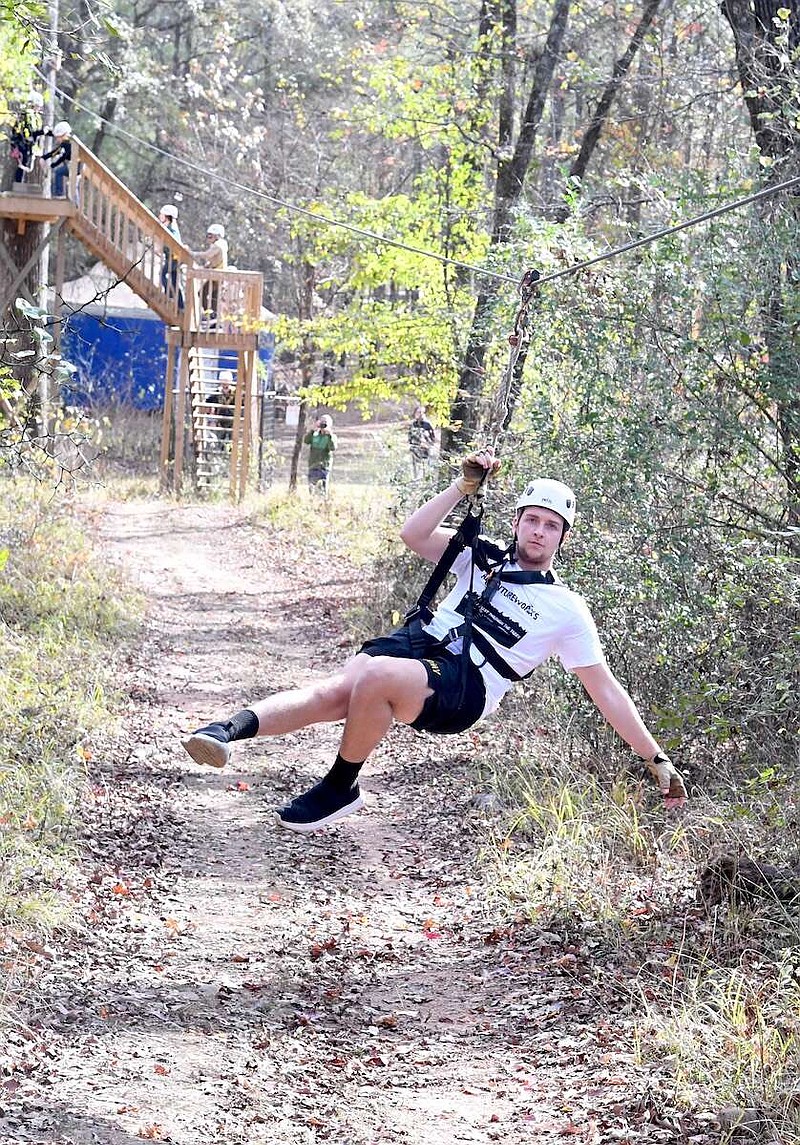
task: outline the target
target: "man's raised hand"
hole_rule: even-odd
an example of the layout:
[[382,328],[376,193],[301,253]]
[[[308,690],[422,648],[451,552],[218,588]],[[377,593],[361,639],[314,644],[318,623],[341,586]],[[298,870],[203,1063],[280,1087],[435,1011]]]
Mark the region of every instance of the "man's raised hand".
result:
[[462,474],[456,481],[456,485],[463,496],[474,496],[479,490],[486,479],[494,476],[500,468],[501,463],[499,458],[495,458],[493,448],[489,446],[484,449],[470,453],[462,461]]

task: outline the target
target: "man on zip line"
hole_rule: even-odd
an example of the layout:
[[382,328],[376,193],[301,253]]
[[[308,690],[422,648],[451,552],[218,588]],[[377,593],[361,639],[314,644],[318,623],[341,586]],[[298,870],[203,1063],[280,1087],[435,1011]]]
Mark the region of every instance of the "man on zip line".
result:
[[[517,499],[512,542],[506,551],[482,537],[458,554],[450,564],[457,583],[433,612],[423,609],[392,634],[367,641],[343,668],[315,684],[282,692],[256,702],[227,720],[201,727],[182,743],[195,762],[222,768],[229,760],[232,743],[260,735],[279,736],[315,723],[345,721],[336,762],[320,781],[278,811],[280,825],[304,834],[333,823],[364,806],[357,779],[362,765],[396,720],[434,734],[461,733],[493,712],[508,689],[553,654],[578,678],[601,714],[648,767],[669,808],[682,805],[688,798],[682,777],[647,728],[633,702],[607,665],[593,619],[583,598],[566,587],[552,570],[553,562],[576,516],[575,495],[563,482],[539,478],[529,483]],[[473,496],[500,465],[489,448],[464,458],[461,477],[416,510],[404,524],[400,537],[413,552],[434,563],[441,560],[455,532],[442,523],[463,497]]]

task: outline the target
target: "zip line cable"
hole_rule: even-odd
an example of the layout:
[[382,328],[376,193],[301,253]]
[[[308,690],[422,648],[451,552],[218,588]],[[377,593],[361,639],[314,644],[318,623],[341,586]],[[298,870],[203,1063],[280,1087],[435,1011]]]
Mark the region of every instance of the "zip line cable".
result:
[[[490,270],[393,239],[343,220],[330,217],[289,202],[269,193],[217,174],[139,138],[76,100],[61,89],[55,88],[59,95],[74,106],[133,142],[195,173],[281,207],[291,212],[332,227],[336,227],[370,240],[471,272],[479,276],[513,284],[519,288],[520,282],[516,277]],[[537,289],[545,284],[586,269],[753,203],[788,190],[800,183],[800,176],[795,176],[685,220],[566,267],[540,275],[536,281]]]
[[541,275],[537,282],[538,286],[584,269],[661,239],[762,199],[775,195],[800,183],[800,175],[789,179],[705,212],[700,215],[663,229],[650,235],[634,240],[612,250],[565,268]]

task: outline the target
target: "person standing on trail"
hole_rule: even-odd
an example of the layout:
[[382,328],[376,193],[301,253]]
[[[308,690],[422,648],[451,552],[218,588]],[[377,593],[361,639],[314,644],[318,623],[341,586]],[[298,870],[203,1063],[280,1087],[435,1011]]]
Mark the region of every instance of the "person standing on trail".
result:
[[[198,763],[222,768],[229,760],[232,743],[254,737],[283,735],[315,723],[345,720],[335,764],[320,781],[278,811],[279,824],[295,832],[310,833],[363,807],[358,778],[362,765],[396,720],[421,731],[440,734],[461,733],[493,712],[508,689],[553,654],[578,677],[600,713],[646,764],[669,807],[682,805],[687,797],[683,779],[645,725],[632,700],[607,665],[592,616],[583,598],[566,587],[553,570],[553,562],[575,520],[576,505],[574,492],[560,481],[536,478],[517,497],[511,544],[505,549],[481,537],[451,561],[456,584],[436,609],[419,613],[390,635],[369,640],[343,668],[314,684],[270,696],[224,720],[200,728],[182,742],[187,752]],[[400,533],[408,548],[430,562],[440,562],[454,533],[442,523],[465,496],[473,496],[500,465],[490,448],[465,457],[459,478],[412,513]]]
[[416,480],[427,475],[429,464],[434,452],[436,443],[435,432],[431,423],[427,418],[425,408],[421,405],[417,405],[414,410],[413,416],[408,431],[408,438],[412,471],[412,478]]
[[333,453],[337,447],[337,436],[332,432],[333,422],[329,415],[323,415],[315,422],[315,428],[304,436],[304,443],[309,446],[308,469],[308,487],[311,492],[320,492],[327,498]]

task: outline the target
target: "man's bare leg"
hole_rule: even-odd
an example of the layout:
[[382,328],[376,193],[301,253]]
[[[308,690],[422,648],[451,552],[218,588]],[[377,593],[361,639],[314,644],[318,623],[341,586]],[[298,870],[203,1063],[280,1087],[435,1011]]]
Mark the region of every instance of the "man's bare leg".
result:
[[182,742],[185,749],[196,762],[215,767],[222,767],[229,761],[232,742],[261,735],[275,736],[298,730],[313,723],[338,721],[347,715],[350,693],[361,672],[370,665],[370,657],[360,653],[347,663],[341,671],[314,684],[276,694],[254,703],[228,720],[210,724],[199,729]]
[[417,718],[431,690],[428,686],[426,669],[420,661],[386,657],[371,658],[371,663],[363,667],[352,687],[343,735],[339,753],[348,760],[364,761],[386,734],[394,721],[410,723]]

